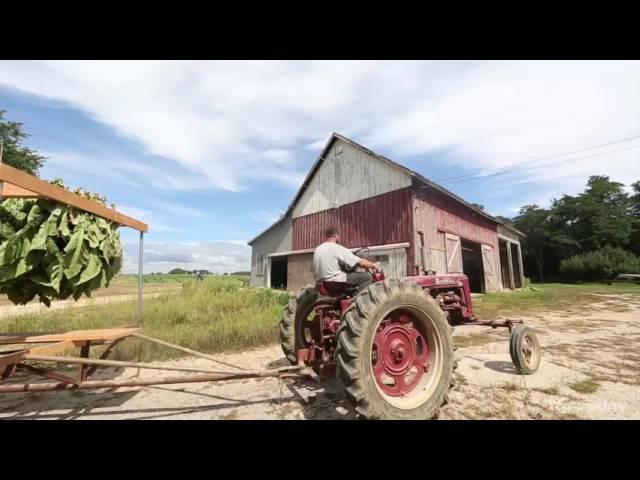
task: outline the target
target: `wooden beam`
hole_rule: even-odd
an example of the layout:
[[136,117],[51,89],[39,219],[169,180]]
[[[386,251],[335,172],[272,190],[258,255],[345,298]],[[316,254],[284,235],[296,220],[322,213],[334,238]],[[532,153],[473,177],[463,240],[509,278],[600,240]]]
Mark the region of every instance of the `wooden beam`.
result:
[[131,335],[135,333],[140,332],[140,328],[114,328],[110,329],[80,330],[57,334],[35,335],[30,336],[26,335],[20,335],[0,337],[0,344],[47,343],[70,341],[76,343],[85,341],[100,342],[113,341],[117,339]]
[[3,354],[5,355],[0,354],[0,367],[4,365],[10,365],[21,362],[26,356],[28,350],[23,350],[25,351],[13,352],[9,354]]
[[36,198],[40,196],[37,193],[20,187],[7,182],[0,183],[1,188],[0,191],[0,198]]
[[67,340],[53,343],[48,345],[44,345],[7,354],[0,354],[0,366],[19,362],[27,358],[29,354],[44,355],[54,355],[74,348],[82,345],[78,345],[72,341]]
[[53,355],[72,349],[78,346],[80,346],[73,342],[68,340],[46,345],[36,347],[26,350],[27,354]]
[[17,368],[31,372],[46,378],[58,381],[67,384],[71,384],[75,385],[79,384],[79,381],[64,375],[56,373],[52,371],[43,369],[36,367],[23,363],[17,365]]
[[0,164],[0,181],[7,182],[16,187],[20,187],[36,194],[74,207],[112,221],[120,225],[129,227],[145,233],[148,231],[148,225],[144,223],[120,213],[113,209],[104,206],[98,203],[54,185],[46,181],[37,178],[24,172],[5,164]]

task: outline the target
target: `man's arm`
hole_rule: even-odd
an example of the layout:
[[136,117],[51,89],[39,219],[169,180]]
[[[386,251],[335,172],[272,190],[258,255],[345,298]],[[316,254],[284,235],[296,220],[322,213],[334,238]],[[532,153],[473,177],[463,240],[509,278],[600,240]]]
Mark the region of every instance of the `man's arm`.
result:
[[363,268],[368,269],[378,269],[378,265],[377,264],[362,258],[359,258],[359,260],[358,265]]
[[352,268],[357,265],[363,268],[368,269],[378,269],[378,265],[365,259],[356,256],[348,249],[343,247],[343,255],[340,260],[344,263],[349,267]]

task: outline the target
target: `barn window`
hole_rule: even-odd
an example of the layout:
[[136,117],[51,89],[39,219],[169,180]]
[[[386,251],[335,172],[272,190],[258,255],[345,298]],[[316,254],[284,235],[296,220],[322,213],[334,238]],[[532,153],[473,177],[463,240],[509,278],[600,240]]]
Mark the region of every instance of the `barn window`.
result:
[[263,276],[264,272],[264,254],[262,253],[258,253],[256,259],[256,275],[259,276]]

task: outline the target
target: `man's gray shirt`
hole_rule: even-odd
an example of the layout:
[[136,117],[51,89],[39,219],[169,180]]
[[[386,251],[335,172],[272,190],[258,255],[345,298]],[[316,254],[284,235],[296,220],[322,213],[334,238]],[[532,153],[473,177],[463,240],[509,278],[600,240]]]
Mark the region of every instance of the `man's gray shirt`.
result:
[[337,281],[346,282],[347,276],[341,267],[341,263],[349,268],[355,267],[359,263],[360,258],[356,256],[348,249],[334,242],[324,242],[315,249],[313,257],[313,264],[314,278],[316,282],[325,281]]

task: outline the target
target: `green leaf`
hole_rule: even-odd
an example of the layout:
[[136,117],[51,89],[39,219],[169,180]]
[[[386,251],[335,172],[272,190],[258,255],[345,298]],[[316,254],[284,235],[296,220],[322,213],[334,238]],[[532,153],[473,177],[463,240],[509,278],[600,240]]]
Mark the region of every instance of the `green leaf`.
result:
[[31,208],[27,217],[27,224],[31,226],[39,225],[44,217],[44,213],[38,204],[34,204]]
[[40,250],[47,251],[47,244],[48,232],[47,225],[45,222],[40,228],[34,236],[29,247],[29,251]]
[[67,237],[71,235],[71,232],[69,228],[69,213],[68,209],[65,209],[65,210],[61,216],[58,225],[58,230],[60,235],[64,237]]
[[88,262],[89,258],[89,253],[83,241],[84,237],[84,231],[81,227],[74,231],[65,249],[64,260],[65,269],[64,274],[70,280],[80,273],[84,264]]
[[96,255],[91,256],[87,265],[82,272],[76,285],[77,286],[82,284],[90,280],[100,274],[101,268],[101,264],[100,259]]
[[50,200],[38,199],[8,199],[0,202],[0,293],[5,293],[10,300],[17,304],[27,303],[37,296],[44,304],[50,305],[52,299],[64,299],[72,296],[77,299],[84,295],[90,296],[92,291],[108,286],[111,280],[120,270],[122,263],[122,246],[116,225],[86,212],[78,211]]
[[48,285],[52,287],[55,291],[55,292],[59,294],[64,272],[64,268],[60,259],[56,259],[48,264],[46,268],[46,272],[48,280]]

